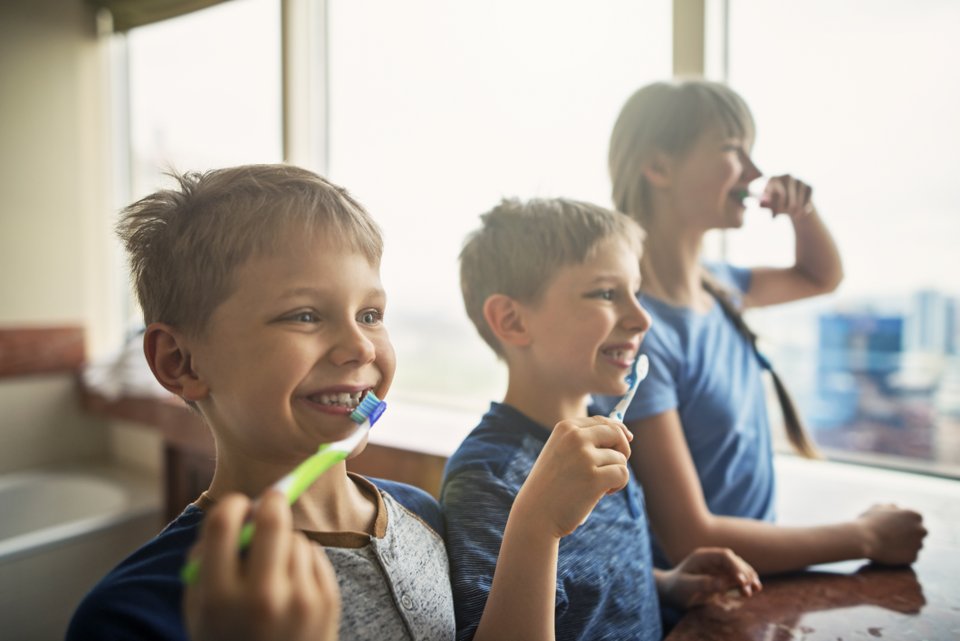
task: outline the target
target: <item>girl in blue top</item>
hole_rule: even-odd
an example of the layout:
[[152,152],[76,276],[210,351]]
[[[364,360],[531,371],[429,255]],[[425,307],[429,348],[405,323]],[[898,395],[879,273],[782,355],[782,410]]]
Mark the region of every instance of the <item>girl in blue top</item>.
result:
[[[652,363],[650,375],[640,387],[624,422],[634,434],[631,462],[647,496],[647,508],[660,566],[672,565],[698,546],[730,546],[761,573],[787,571],[815,564],[862,557],[888,565],[914,562],[926,533],[919,513],[887,505],[874,506],[850,522],[814,527],[784,527],[773,524],[774,481],[769,428],[761,374],[768,365],[756,350],[753,337],[739,315],[744,308],[779,304],[835,290],[844,275],[837,248],[811,200],[812,187],[789,175],[770,178],[760,202],[775,215],[788,215],[795,232],[795,263],[792,267],[740,269],[724,264],[704,266],[700,256],[704,235],[709,230],[741,227],[748,185],[762,174],[749,157],[754,138],[754,121],[743,99],[724,85],[702,80],[677,83],[655,83],[638,90],[624,105],[612,133],[609,157],[615,207],[639,221],[648,234],[641,263],[641,303],[654,319],[643,346]],[[774,378],[791,442],[803,455],[817,455],[778,379]]]

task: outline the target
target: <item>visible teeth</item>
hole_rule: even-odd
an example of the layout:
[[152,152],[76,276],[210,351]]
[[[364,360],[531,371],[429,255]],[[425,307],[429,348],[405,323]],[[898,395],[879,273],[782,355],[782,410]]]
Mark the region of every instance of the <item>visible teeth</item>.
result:
[[326,405],[335,405],[354,408],[359,405],[362,396],[362,392],[347,393],[346,391],[340,393],[315,395],[311,397],[313,401]]

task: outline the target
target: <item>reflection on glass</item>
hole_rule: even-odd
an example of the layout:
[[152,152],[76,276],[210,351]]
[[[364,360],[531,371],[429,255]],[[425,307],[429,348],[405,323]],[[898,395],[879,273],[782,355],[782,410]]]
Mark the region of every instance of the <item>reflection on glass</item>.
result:
[[[776,309],[754,311],[750,318],[798,399],[819,444],[832,453],[851,452],[891,455],[919,463],[922,468],[960,475],[960,320],[960,282],[957,278],[956,238],[960,238],[960,195],[955,186],[955,151],[960,145],[960,76],[941,72],[950,60],[960,59],[960,4],[946,0],[905,3],[892,0],[812,1],[791,8],[762,0],[730,0],[729,81],[753,107],[759,130],[753,156],[766,174],[793,173],[813,185],[818,208],[837,238],[845,263],[846,280],[833,296]],[[728,235],[728,257],[737,264],[785,264],[792,256],[792,238],[786,221],[772,221],[759,210],[748,216],[746,229]]]

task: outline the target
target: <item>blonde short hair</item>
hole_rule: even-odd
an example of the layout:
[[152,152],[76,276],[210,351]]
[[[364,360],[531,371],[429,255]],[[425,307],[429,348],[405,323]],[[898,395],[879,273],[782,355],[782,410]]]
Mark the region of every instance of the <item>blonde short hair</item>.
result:
[[134,286],[147,324],[160,321],[190,333],[202,334],[214,309],[233,293],[233,271],[255,255],[275,250],[290,233],[324,233],[338,245],[361,253],[374,265],[379,266],[383,245],[380,229],[361,205],[344,189],[307,170],[289,164],[249,165],[208,171],[171,174],[178,187],[157,191],[123,209],[117,230],[128,254]]
[[642,169],[655,153],[661,152],[678,157],[689,151],[704,132],[721,126],[728,136],[740,138],[752,145],[755,129],[752,114],[743,99],[726,85],[704,80],[687,80],[672,82],[659,82],[647,85],[635,92],[625,103],[612,130],[608,157],[614,207],[619,211],[630,215],[646,226],[650,223],[649,191]]
[[499,356],[503,356],[501,345],[486,323],[483,311],[484,303],[491,295],[502,294],[526,304],[536,304],[559,269],[565,266],[583,263],[603,240],[614,238],[621,239],[637,252],[638,260],[642,251],[643,232],[637,224],[627,217],[600,206],[578,201],[557,198],[528,200],[505,199],[497,206],[481,216],[482,225],[467,236],[460,254],[460,273],[462,294],[467,314],[484,340]]

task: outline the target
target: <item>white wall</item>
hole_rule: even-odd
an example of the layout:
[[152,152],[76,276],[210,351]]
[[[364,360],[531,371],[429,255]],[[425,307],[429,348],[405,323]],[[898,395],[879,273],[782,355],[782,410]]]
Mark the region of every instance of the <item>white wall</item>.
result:
[[[109,176],[109,125],[106,58],[96,36],[94,10],[82,0],[5,0],[0,3],[0,293],[0,326],[80,324],[86,328],[88,356],[107,352],[119,331],[114,327],[116,292],[115,254],[109,228],[112,217]],[[57,375],[0,381],[0,472],[50,463],[104,456],[108,450],[107,426],[80,413],[73,377]]]

